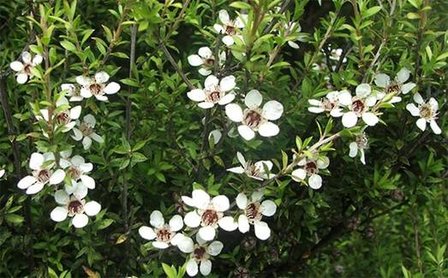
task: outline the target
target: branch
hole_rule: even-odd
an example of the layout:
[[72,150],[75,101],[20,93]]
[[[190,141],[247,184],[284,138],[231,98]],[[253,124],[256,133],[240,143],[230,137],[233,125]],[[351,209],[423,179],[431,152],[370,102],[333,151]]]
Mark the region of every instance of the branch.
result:
[[180,68],[175,61],[173,57],[169,51],[164,44],[164,43],[159,40],[159,45],[162,50],[169,61],[176,71],[187,85],[190,90],[192,90],[196,88],[191,82]]

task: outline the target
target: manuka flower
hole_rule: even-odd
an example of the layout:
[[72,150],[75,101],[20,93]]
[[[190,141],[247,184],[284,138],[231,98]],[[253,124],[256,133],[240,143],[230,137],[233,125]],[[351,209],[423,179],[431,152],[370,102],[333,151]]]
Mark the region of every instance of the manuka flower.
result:
[[87,174],[93,170],[93,164],[85,162],[84,158],[79,155],[76,155],[70,158],[71,152],[70,150],[69,152],[65,152],[61,154],[62,158],[61,158],[59,163],[62,169],[64,169],[66,173],[66,176],[70,178],[72,186],[79,182],[80,182],[89,189],[95,189],[95,180]]
[[320,113],[324,112],[328,113],[333,117],[339,117],[343,115],[342,110],[342,109],[339,105],[339,96],[343,93],[348,94],[346,93],[350,94],[348,91],[344,90],[342,91],[333,91],[328,93],[325,98],[320,99],[322,100],[313,99],[309,99],[308,102],[311,106],[308,109],[309,112],[314,113]]
[[234,40],[233,36],[238,35],[238,30],[244,28],[248,20],[248,16],[243,14],[239,15],[235,20],[231,20],[228,12],[224,10],[219,10],[219,19],[222,24],[214,24],[214,29],[219,33],[224,35],[222,41],[225,45],[230,46],[234,44]]
[[410,71],[406,68],[402,68],[397,74],[394,80],[393,80],[387,75],[383,73],[380,73],[375,76],[375,84],[379,87],[383,88],[385,94],[394,94],[393,102],[397,102],[401,101],[401,98],[397,96],[401,94],[406,94],[416,87],[416,84],[412,82],[404,83],[409,79],[410,75]]
[[26,189],[26,194],[35,194],[41,191],[46,184],[54,185],[60,183],[64,180],[65,176],[65,172],[60,169],[53,171],[52,169],[55,165],[54,159],[54,155],[51,153],[47,153],[43,154],[35,152],[31,155],[29,163],[29,167],[33,170],[31,175],[26,176],[19,181],[17,186],[21,189]]
[[349,156],[353,158],[355,158],[359,151],[360,156],[360,160],[364,165],[366,164],[365,159],[365,149],[367,149],[368,145],[368,139],[365,133],[359,134],[361,135],[356,136],[355,141],[350,143],[349,146],[350,151],[349,152]]
[[42,55],[36,54],[33,59],[33,57],[29,52],[26,51],[21,54],[22,62],[18,61],[15,61],[10,64],[11,69],[18,73],[16,73],[16,79],[19,84],[23,84],[27,82],[29,77],[30,79],[33,75],[31,69],[42,63],[43,59]]
[[62,92],[64,92],[66,97],[69,97],[69,101],[76,102],[82,101],[84,98],[80,93],[80,88],[74,84],[66,83],[62,84],[61,83],[61,88]]
[[220,81],[215,75],[211,75],[206,78],[204,85],[205,89],[194,89],[187,93],[187,95],[190,99],[194,101],[199,102],[198,106],[204,109],[212,108],[216,104],[225,105],[231,102],[235,97],[234,93],[230,91],[235,88],[236,85],[234,76],[229,76],[225,77]]
[[430,98],[428,102],[425,102],[420,94],[416,93],[413,97],[414,101],[416,102],[418,106],[412,103],[411,104],[407,104],[406,108],[412,115],[420,118],[416,121],[416,125],[423,131],[425,131],[427,123],[429,123],[432,130],[435,134],[441,134],[441,130],[436,121],[438,113],[438,104],[436,98]]
[[97,99],[101,101],[107,101],[108,99],[107,95],[115,94],[120,90],[120,86],[118,83],[114,82],[107,83],[109,79],[109,75],[105,72],[97,72],[93,78],[82,76],[76,77],[76,80],[79,85],[81,85],[80,95],[85,98],[89,98],[93,96]]
[[305,158],[298,162],[299,169],[292,171],[291,175],[292,179],[298,182],[304,182],[308,176],[308,185],[313,189],[319,189],[322,185],[322,178],[319,174],[319,170],[326,169],[329,165],[329,160],[327,156],[323,156],[316,158]]
[[237,158],[241,165],[241,166],[230,168],[226,170],[228,171],[239,174],[245,173],[248,177],[259,180],[270,179],[273,175],[269,173],[274,164],[270,161],[264,160],[266,161],[258,161],[254,163],[245,160],[244,156],[239,152],[237,152]]
[[238,226],[231,216],[224,216],[224,212],[228,210],[230,207],[229,201],[227,197],[223,195],[219,195],[211,199],[209,195],[205,191],[198,189],[192,191],[192,197],[182,196],[183,202],[189,206],[195,208],[195,210],[190,212],[185,215],[184,222],[189,227],[194,228],[201,226],[197,234],[204,240],[209,241],[215,237],[218,226],[227,231],[234,231]]
[[239,193],[236,199],[237,206],[244,212],[238,218],[238,228],[241,233],[245,233],[249,231],[250,225],[254,225],[255,233],[256,237],[262,240],[266,240],[270,237],[271,231],[267,224],[261,220],[263,216],[269,217],[274,215],[276,211],[277,206],[274,202],[270,200],[266,200],[262,201],[263,197],[263,192],[259,191],[255,191],[251,196],[250,201],[244,193]]
[[[80,117],[82,109],[80,105],[70,108],[68,100],[63,96],[56,101],[56,108],[53,112],[52,117],[56,125],[60,126],[62,132],[67,132],[71,130],[76,124],[76,120]],[[49,121],[49,109],[41,109],[40,111],[42,116],[45,121]]]
[[[202,47],[198,49],[198,54],[195,54],[188,56],[188,61],[190,65],[195,66],[201,66],[200,70],[199,68],[199,73],[204,76],[207,76],[211,74],[215,66],[216,61],[217,62],[213,53],[209,47]],[[226,52],[221,52],[218,59],[219,60],[218,62],[220,66],[224,64],[226,58],[225,53]]]
[[273,100],[266,102],[262,109],[260,106],[263,100],[262,95],[256,90],[251,90],[246,96],[244,101],[247,108],[243,110],[238,104],[231,104],[227,105],[225,111],[230,120],[240,123],[242,124],[238,126],[238,133],[246,140],[252,140],[255,136],[255,132],[257,132],[264,137],[271,137],[277,135],[279,132],[279,127],[270,121],[279,119],[283,113],[283,105],[277,101]]
[[189,259],[186,264],[186,268],[187,274],[191,277],[198,275],[198,268],[202,275],[206,276],[210,274],[212,267],[212,263],[209,258],[212,256],[216,256],[220,254],[223,248],[223,243],[219,241],[214,241],[209,244],[197,235],[196,238],[197,242],[194,246]]
[[339,101],[341,105],[345,106],[348,110],[347,112],[343,112],[342,123],[345,127],[349,128],[354,126],[357,124],[358,118],[362,118],[365,123],[370,126],[373,126],[377,124],[379,120],[376,114],[371,111],[371,107],[376,106],[377,98],[371,94],[371,88],[369,84],[362,83],[356,87],[356,96],[352,96],[348,91],[344,92],[339,95]]
[[65,220],[67,216],[72,217],[71,221],[74,227],[81,228],[87,225],[89,220],[88,216],[94,216],[98,214],[101,209],[101,205],[95,201],[91,201],[87,202],[82,198],[78,198],[74,196],[70,196],[63,190],[59,190],[55,192],[55,199],[58,204],[61,205],[53,209],[50,215],[51,219],[56,222],[61,222]]
[[82,123],[78,119],[76,127],[73,128],[74,136],[73,134],[72,138],[77,141],[82,141],[83,146],[85,150],[89,149],[92,143],[92,139],[100,144],[104,142],[104,139],[96,133],[94,132],[94,128],[96,124],[96,121],[93,115],[89,114],[85,116],[84,115]]

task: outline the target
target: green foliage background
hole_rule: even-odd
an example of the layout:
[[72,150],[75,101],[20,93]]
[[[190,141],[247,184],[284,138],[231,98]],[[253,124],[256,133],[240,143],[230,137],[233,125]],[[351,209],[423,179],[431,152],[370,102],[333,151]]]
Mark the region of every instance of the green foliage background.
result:
[[[241,191],[249,191],[260,186],[257,182],[241,176],[229,175],[226,169],[237,163],[235,153],[240,150],[250,160],[276,159],[281,168],[282,150],[290,156],[297,137],[319,139],[316,121],[325,126],[329,120],[324,116],[316,116],[307,111],[307,100],[325,95],[331,89],[353,88],[362,81],[371,82],[375,73],[383,72],[393,76],[404,66],[410,70],[418,91],[425,97],[433,96],[439,101],[440,111],[438,122],[443,131],[442,135],[419,131],[405,107],[411,96],[381,117],[384,123],[369,129],[370,146],[366,166],[348,157],[349,135],[336,140],[330,153],[330,175],[324,177],[323,189],[315,192],[284,177],[268,185],[267,194],[279,204],[277,214],[268,222],[273,234],[267,242],[255,241],[254,235],[220,232],[219,238],[226,245],[223,254],[213,261],[212,277],[237,276],[237,270],[246,269],[251,276],[272,277],[447,277],[448,202],[447,179],[447,113],[448,3],[443,0],[378,0],[348,1],[338,0],[306,1],[249,1],[245,2],[210,0],[174,1],[112,1],[88,0],[76,2],[20,0],[0,3],[0,88],[3,95],[0,119],[0,166],[6,167],[7,175],[0,183],[0,277],[123,277],[127,276],[150,277],[165,276],[162,264],[182,266],[185,260],[174,250],[156,251],[137,234],[141,224],[148,225],[151,210],[160,209],[166,216],[185,211],[179,196],[190,194],[194,182],[203,187],[212,195],[223,194],[233,198]],[[78,75],[104,70],[123,85],[121,91],[106,104],[89,100],[82,105],[98,119],[98,132],[107,139],[104,145],[95,145],[88,151],[59,135],[54,140],[58,150],[75,144],[77,152],[95,165],[93,175],[98,187],[88,195],[100,202],[104,210],[84,229],[76,230],[66,222],[55,224],[48,216],[55,205],[49,189],[35,196],[27,196],[16,187],[17,181],[26,174],[29,155],[38,147],[46,150],[55,148],[36,132],[40,129],[32,114],[45,98],[43,85],[38,82],[18,86],[8,64],[18,58],[23,48],[40,53],[47,47],[52,67],[50,92],[55,96],[61,83],[72,80]],[[196,52],[199,47],[218,43],[212,27],[221,8],[233,13],[241,8],[254,15],[257,7],[270,8],[253,33],[244,34],[244,40],[250,43],[250,49],[237,42],[230,65],[222,75],[236,75],[240,95],[255,87],[268,99],[274,99],[283,103],[286,112],[279,122],[280,134],[272,139],[259,138],[246,143],[240,137],[227,138],[215,146],[208,139],[208,132],[218,127],[228,131],[229,124],[221,108],[206,113],[186,97],[188,87],[165,53],[170,52],[176,65],[195,86],[202,86],[204,78],[188,65],[187,56]],[[321,50],[329,45],[346,50],[348,62],[333,71],[312,71],[312,64],[326,58]],[[303,41],[299,50],[288,48],[287,38],[276,32],[288,21],[301,22]],[[137,26],[134,63],[131,58],[133,26]],[[343,129],[339,121],[334,121],[334,131]],[[54,28],[52,32],[42,30],[42,26]],[[275,13],[274,4],[283,8]],[[248,57],[237,56],[244,51]]]

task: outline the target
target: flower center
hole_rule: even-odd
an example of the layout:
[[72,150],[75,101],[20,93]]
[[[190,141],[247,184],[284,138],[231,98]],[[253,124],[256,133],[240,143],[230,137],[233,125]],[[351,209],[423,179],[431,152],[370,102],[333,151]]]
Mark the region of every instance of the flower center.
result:
[[212,209],[206,209],[202,215],[202,222],[205,226],[209,226],[213,225],[217,223],[219,219],[219,215],[218,215],[217,211],[216,211]]
[[352,104],[352,108],[354,112],[359,114],[363,112],[365,107],[365,105],[363,101],[361,100],[355,100]]
[[210,91],[209,91],[207,95],[207,101],[214,103],[217,103],[221,98],[221,92],[219,90],[215,89]]
[[90,92],[94,95],[99,95],[103,90],[103,86],[97,83],[94,83],[89,86],[89,88]]
[[68,210],[70,214],[75,215],[73,214],[78,214],[82,213],[84,209],[83,210],[83,205],[81,201],[77,200],[74,200],[70,202],[68,206]]
[[322,101],[321,101],[323,106],[326,111],[331,111],[336,105],[335,103],[327,99],[322,99]]
[[389,93],[399,93],[400,91],[400,86],[398,84],[394,83],[390,84],[388,87],[387,85],[386,92]]
[[317,173],[318,171],[317,164],[313,161],[309,161],[305,164],[304,169],[307,171],[308,175],[312,175]]
[[263,118],[259,112],[255,110],[247,110],[245,113],[243,120],[243,123],[253,129],[257,128],[260,124]]
[[71,119],[68,113],[67,112],[63,112],[59,114],[58,114],[56,118],[57,123],[63,125],[70,123]]
[[364,133],[363,135],[357,136],[356,139],[356,143],[359,149],[366,149],[368,145],[368,139],[366,135]]
[[169,227],[165,225],[161,228],[157,230],[156,229],[157,240],[160,241],[164,242],[168,242],[172,239],[173,235],[173,234],[169,228]]
[[236,30],[235,26],[231,25],[226,25],[225,32],[229,35],[234,35],[236,34]]
[[74,180],[78,180],[82,174],[81,170],[78,167],[72,166],[71,165],[67,172],[68,175]]
[[253,224],[256,220],[257,221],[261,220],[262,216],[260,209],[260,204],[259,202],[255,202],[253,203],[249,203],[246,208],[245,211],[245,213],[249,221],[249,223]]
[[209,58],[207,58],[203,60],[205,66],[208,67],[213,67],[215,63],[215,59],[211,57]]
[[206,255],[206,251],[204,247],[199,246],[195,248],[193,252],[194,259],[198,261],[202,260],[205,256]]
[[25,64],[23,70],[27,75],[31,75],[31,71],[32,67],[30,64]]
[[92,134],[93,133],[93,129],[90,125],[90,124],[83,122],[82,124],[81,122],[79,129],[82,133],[84,136],[88,136]]
[[423,118],[428,120],[429,119],[433,118],[433,111],[430,105],[428,104],[423,104],[420,108],[420,116]]
[[46,183],[50,178],[51,174],[49,170],[45,169],[43,169],[38,172],[37,177],[38,182],[42,183]]

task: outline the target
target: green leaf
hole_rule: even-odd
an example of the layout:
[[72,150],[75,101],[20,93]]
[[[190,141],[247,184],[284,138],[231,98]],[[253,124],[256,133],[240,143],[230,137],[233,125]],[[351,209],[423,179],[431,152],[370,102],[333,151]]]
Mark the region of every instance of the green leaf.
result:
[[14,214],[7,214],[5,217],[6,221],[10,223],[17,224],[19,224],[23,222],[24,221],[24,217],[20,215]]
[[63,48],[71,52],[75,52],[77,51],[76,47],[72,42],[65,40],[59,43],[61,44]]
[[177,272],[176,268],[173,267],[175,266],[170,266],[164,263],[162,263],[162,267],[164,271],[168,278],[177,278]]

